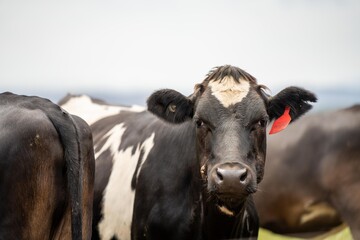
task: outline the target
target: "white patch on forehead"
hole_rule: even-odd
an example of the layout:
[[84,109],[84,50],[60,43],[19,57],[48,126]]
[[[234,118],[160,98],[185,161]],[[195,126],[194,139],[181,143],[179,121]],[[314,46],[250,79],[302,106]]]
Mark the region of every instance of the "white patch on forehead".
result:
[[124,110],[129,111],[137,112],[144,111],[146,108],[139,106],[135,105],[130,107],[126,107],[113,105],[107,105],[94,103],[89,96],[83,95],[77,97],[73,97],[60,107],[64,108],[68,112],[75,115],[79,116],[83,119],[90,125],[100,119],[109,116],[117,114]]
[[[98,226],[101,239],[111,239],[114,235],[119,239],[130,239],[131,224],[133,212],[133,208],[135,196],[135,192],[131,188],[131,183],[141,151],[144,151],[143,160],[138,171],[140,172],[142,166],[147,158],[150,151],[154,145],[154,141],[155,133],[154,133],[142,143],[135,146],[130,146],[123,150],[119,150],[122,135],[126,129],[122,124],[118,124],[102,137],[107,139],[104,145],[99,151],[95,153],[96,158],[105,151],[109,149],[111,152],[113,159],[113,166],[109,181],[103,193],[102,210],[103,217]],[[136,147],[135,153],[132,155],[133,147]]]
[[235,81],[232,77],[224,77],[221,81],[219,80],[211,80],[208,85],[209,86],[211,87],[212,95],[214,95],[220,102],[224,107],[228,107],[231,105],[241,102],[244,97],[246,97],[250,89],[250,82],[244,79],[240,79],[239,83]]

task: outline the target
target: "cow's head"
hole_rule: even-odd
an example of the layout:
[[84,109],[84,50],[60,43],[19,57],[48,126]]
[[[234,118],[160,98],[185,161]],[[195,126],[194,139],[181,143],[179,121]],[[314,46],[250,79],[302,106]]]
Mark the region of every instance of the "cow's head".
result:
[[289,87],[272,97],[264,93],[264,86],[258,85],[256,79],[241,69],[231,66],[221,66],[213,69],[201,84],[197,84],[192,95],[187,97],[173,90],[166,89],[155,92],[148,98],[148,109],[155,114],[169,122],[180,123],[191,119],[196,127],[197,147],[197,154],[203,178],[207,181],[207,191],[218,200],[219,207],[224,206],[228,209],[235,209],[243,202],[246,197],[257,190],[257,184],[263,179],[266,151],[266,127],[269,121],[278,118],[283,114],[286,107],[290,107],[291,120],[294,120],[310,109],[311,105],[306,102],[316,102],[316,97],[308,91],[295,87]]

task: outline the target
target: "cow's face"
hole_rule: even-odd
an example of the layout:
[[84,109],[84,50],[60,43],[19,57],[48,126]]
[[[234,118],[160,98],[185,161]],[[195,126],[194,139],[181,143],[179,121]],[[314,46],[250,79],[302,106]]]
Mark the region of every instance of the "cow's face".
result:
[[256,85],[248,80],[244,79],[235,79],[227,76],[226,78],[215,80],[210,80],[197,102],[193,117],[194,124],[196,125],[197,149],[197,154],[201,168],[202,177],[207,180],[207,187],[208,191],[224,202],[235,204],[239,204],[247,195],[256,192],[257,183],[262,179],[265,160],[266,142],[266,127],[269,117],[266,110],[265,102],[259,93]]
[[161,90],[153,94],[148,101],[148,107],[150,111],[170,122],[179,123],[191,118],[196,128],[197,155],[201,168],[201,174],[207,185],[207,191],[211,198],[215,199],[219,206],[224,206],[228,209],[234,209],[242,203],[248,195],[255,192],[258,184],[263,177],[266,151],[266,128],[268,121],[279,117],[283,113],[286,106],[290,106],[292,119],[296,119],[312,107],[305,101],[317,101],[314,95],[300,88],[287,88],[271,99],[264,93],[261,86],[257,85],[255,78],[238,68],[227,66],[223,66],[211,71],[207,77],[202,83],[195,86],[195,91],[190,97],[186,97],[173,90]]

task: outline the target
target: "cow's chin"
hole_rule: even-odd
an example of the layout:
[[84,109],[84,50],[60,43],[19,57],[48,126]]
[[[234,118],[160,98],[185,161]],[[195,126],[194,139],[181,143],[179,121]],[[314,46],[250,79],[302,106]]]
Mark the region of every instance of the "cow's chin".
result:
[[218,198],[217,201],[216,206],[219,211],[223,214],[230,216],[235,216],[240,212],[244,205],[245,199],[247,198],[237,198],[229,197],[227,198]]
[[236,209],[241,209],[249,196],[256,192],[256,188],[250,188],[250,187],[240,192],[222,192],[218,190],[212,191],[212,194],[216,200],[217,205],[226,207],[229,209],[238,210]]

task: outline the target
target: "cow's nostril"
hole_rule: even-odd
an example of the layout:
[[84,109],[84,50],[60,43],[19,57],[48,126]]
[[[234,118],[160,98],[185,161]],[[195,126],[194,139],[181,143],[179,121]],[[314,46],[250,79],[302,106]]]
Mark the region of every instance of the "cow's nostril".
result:
[[245,168],[245,170],[240,176],[240,180],[241,182],[245,182],[245,181],[247,178],[247,171]]
[[219,180],[223,181],[223,177],[222,173],[221,173],[219,168],[217,168],[216,171],[217,176]]

